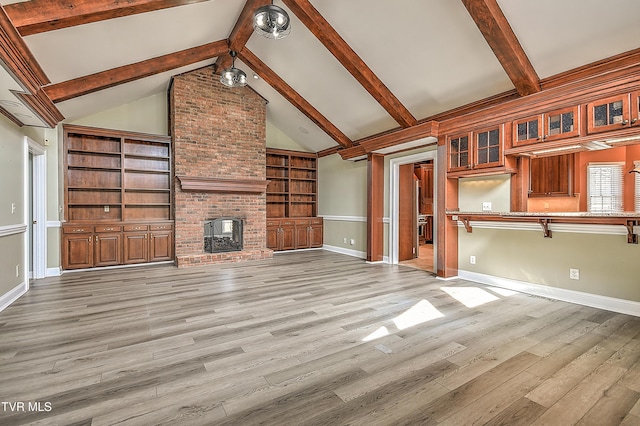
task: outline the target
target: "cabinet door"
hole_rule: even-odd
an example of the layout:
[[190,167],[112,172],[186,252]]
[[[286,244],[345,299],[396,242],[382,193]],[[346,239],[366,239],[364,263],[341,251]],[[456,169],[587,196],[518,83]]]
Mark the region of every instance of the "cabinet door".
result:
[[295,226],[295,236],[296,234],[295,243],[295,248],[297,249],[306,248],[310,248],[309,231],[309,224],[300,224]]
[[562,155],[531,159],[530,168],[530,196],[568,196],[572,195],[573,154]]
[[280,249],[285,250],[290,250],[295,248],[295,228],[294,224],[286,224],[282,223],[280,230]]
[[568,138],[579,135],[578,108],[577,106],[549,112],[545,116],[545,133],[544,137],[545,141]]
[[542,115],[536,116],[514,121],[513,126],[513,145],[516,146],[524,145],[541,141],[542,137]]
[[279,224],[274,226],[267,226],[266,241],[266,245],[268,249],[275,250],[279,250],[281,249],[278,244],[279,242]]
[[447,147],[448,149],[449,165],[448,169],[451,171],[458,170],[465,170],[471,167],[472,162],[471,153],[472,153],[471,146],[471,139],[469,134],[464,134],[451,137],[448,138],[448,143]]
[[479,131],[474,133],[474,151],[475,167],[492,167],[502,165],[503,161],[502,150],[502,136],[501,127]]
[[97,234],[94,236],[95,240],[95,266],[109,266],[121,264],[121,257],[122,238],[120,233],[116,234],[108,234]]
[[63,235],[63,269],[70,269],[89,268],[93,266],[93,234],[74,234],[72,235]]
[[620,129],[628,126],[630,113],[629,104],[629,94],[624,94],[599,100],[588,104],[587,108],[588,120],[588,133],[594,133]]
[[149,259],[152,262],[158,261],[173,260],[173,231],[154,231],[150,233],[149,248],[150,248]]
[[636,91],[631,93],[631,118],[630,122],[631,126],[640,126],[640,91]]
[[323,224],[313,224],[310,226],[310,230],[309,237],[310,247],[322,247],[323,243]]
[[124,264],[131,264],[148,262],[148,248],[149,246],[147,232],[126,232],[124,235]]

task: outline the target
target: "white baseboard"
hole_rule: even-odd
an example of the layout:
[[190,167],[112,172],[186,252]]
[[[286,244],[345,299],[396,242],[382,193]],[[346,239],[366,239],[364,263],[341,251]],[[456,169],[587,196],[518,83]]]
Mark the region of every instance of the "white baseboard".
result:
[[364,259],[366,259],[366,252],[359,251],[351,249],[340,247],[328,245],[324,244],[322,248],[325,250],[329,251],[343,254]]
[[0,297],[0,312],[5,309],[14,302],[20,297],[27,292],[27,286],[26,281],[18,285]]
[[469,271],[459,270],[458,274],[458,278],[503,288],[534,295],[611,311],[640,317],[640,302],[633,301],[571,290],[536,284],[478,273]]
[[46,272],[46,276],[49,277],[53,277],[60,276],[62,275],[60,267],[56,267],[54,268],[47,268]]

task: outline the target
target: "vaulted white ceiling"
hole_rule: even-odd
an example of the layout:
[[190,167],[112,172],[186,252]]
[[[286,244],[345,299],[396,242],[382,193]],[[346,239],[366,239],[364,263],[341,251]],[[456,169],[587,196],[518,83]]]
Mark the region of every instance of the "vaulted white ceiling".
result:
[[[461,0],[311,0],[311,3],[408,111],[418,120],[513,89],[514,85]],[[28,35],[23,38],[36,60],[53,84],[228,38],[245,7],[245,0],[211,0]],[[586,64],[640,47],[640,2],[636,0],[497,0],[539,78],[545,78]],[[281,40],[268,40],[253,33],[245,46],[349,139],[354,141],[396,128],[400,125],[290,10],[293,27],[290,36]],[[72,120],[167,90],[171,76],[217,62],[215,57],[61,102],[55,105],[66,119]],[[310,150],[319,151],[337,146],[337,142],[264,80],[251,78],[257,72],[238,59],[235,64],[249,75],[251,86],[267,100],[268,120],[291,138]],[[10,112],[28,114],[9,90],[20,89],[8,73],[0,74],[0,105]],[[44,125],[40,120],[15,117],[26,125]],[[289,10],[283,1],[275,0],[275,4]],[[17,2],[0,0],[3,6]]]

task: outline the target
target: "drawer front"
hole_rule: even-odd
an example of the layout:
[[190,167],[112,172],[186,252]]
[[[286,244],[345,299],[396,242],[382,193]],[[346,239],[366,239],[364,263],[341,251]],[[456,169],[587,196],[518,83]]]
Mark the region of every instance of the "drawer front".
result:
[[266,225],[269,226],[279,226],[280,222],[279,220],[267,220]]
[[295,225],[295,221],[293,220],[282,220],[280,223],[281,226],[293,226]]
[[165,224],[161,225],[150,225],[150,227],[149,227],[151,231],[160,230],[171,230],[173,229],[173,225],[169,224]]
[[121,232],[122,230],[122,226],[108,225],[104,226],[97,226],[95,227],[95,231],[96,233],[115,232]]
[[323,223],[323,219],[321,218],[314,218],[316,219],[312,219],[311,222],[312,225],[322,225]]
[[63,233],[67,234],[82,233],[92,233],[93,231],[93,226],[67,226],[63,227]]
[[310,221],[308,220],[296,220],[295,222],[296,226],[308,226],[310,223]]
[[148,226],[146,225],[126,225],[124,226],[124,230],[125,232],[138,231],[146,231],[148,230]]

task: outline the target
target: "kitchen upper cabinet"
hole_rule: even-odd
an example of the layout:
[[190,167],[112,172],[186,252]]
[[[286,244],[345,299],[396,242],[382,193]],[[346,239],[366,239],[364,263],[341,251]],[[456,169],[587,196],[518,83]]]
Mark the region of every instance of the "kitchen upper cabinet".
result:
[[471,136],[469,133],[453,136],[448,139],[449,167],[448,166],[449,171],[464,170],[469,169],[472,163]]
[[530,168],[530,188],[529,197],[568,196],[573,195],[573,184],[572,179],[574,159],[574,154],[565,154],[531,159]]
[[568,138],[579,136],[579,107],[572,107],[550,111],[546,113],[515,120],[513,123],[512,139],[514,147],[536,143]]
[[548,141],[567,138],[574,137],[579,135],[578,106],[574,106],[549,112],[544,114],[545,132],[544,137],[544,141]]
[[503,148],[502,137],[500,127],[494,127],[496,128],[485,129],[474,133],[474,167],[479,168],[500,166],[503,162]]
[[634,126],[640,126],[640,91],[605,98],[592,102],[587,105],[588,124],[588,130],[589,134],[618,130]]

